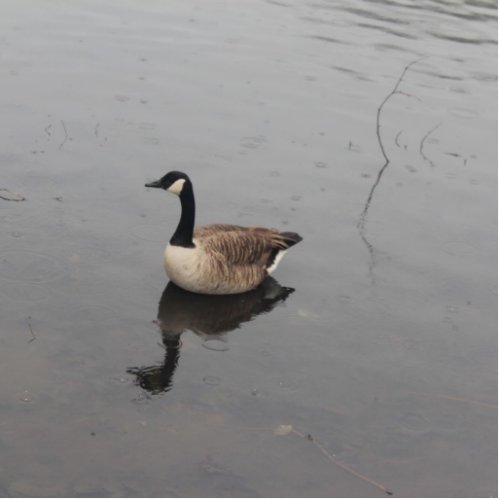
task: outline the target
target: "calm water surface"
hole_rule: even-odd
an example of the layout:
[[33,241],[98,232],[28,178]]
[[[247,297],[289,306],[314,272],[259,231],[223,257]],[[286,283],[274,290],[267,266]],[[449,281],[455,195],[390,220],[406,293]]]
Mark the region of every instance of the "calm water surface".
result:
[[[0,108],[2,112],[0,202],[0,495],[14,496],[385,496],[384,487],[398,496],[497,496],[496,186],[497,182],[497,14],[495,1],[395,1],[299,0],[133,2],[0,0]],[[305,240],[288,254],[271,282],[248,296],[213,300],[192,297],[168,284],[161,266],[163,247],[177,223],[179,208],[176,198],[144,189],[143,184],[172,169],[185,170],[193,178],[198,208],[197,223],[263,224],[299,232]]]

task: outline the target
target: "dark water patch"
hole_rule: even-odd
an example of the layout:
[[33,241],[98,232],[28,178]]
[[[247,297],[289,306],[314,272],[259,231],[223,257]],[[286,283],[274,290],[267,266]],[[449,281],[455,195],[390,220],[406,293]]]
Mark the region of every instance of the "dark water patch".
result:
[[459,43],[463,44],[486,45],[496,45],[498,40],[484,38],[474,37],[467,37],[456,35],[447,34],[440,32],[430,31],[429,33],[433,36],[437,38],[445,40]]
[[361,81],[368,82],[372,81],[372,79],[353,69],[334,65],[335,66],[331,66],[331,68],[342,73],[344,73],[352,76],[356,78],[356,80]]
[[497,82],[498,80],[498,75],[496,74],[490,73],[492,74],[486,73],[473,73],[472,76],[473,79],[482,82]]
[[361,22],[358,22],[357,25],[362,28],[366,28],[372,30],[382,31],[382,32],[402,38],[413,40],[417,40],[418,36],[410,33],[392,29],[388,28],[385,26],[381,26],[373,24]]
[[444,74],[441,72],[426,70],[419,71],[423,74],[429,75],[429,76],[438,78],[439,79],[457,81],[462,81],[464,80],[464,76],[456,75]]
[[319,17],[309,16],[304,16],[300,18],[305,21],[315,24],[331,25],[334,26],[336,22],[325,19]]
[[269,4],[278,6],[288,8],[293,7],[291,6],[293,5],[282,2],[280,2],[276,0],[266,0],[266,3],[270,3]]
[[391,50],[394,51],[406,53],[408,52],[408,49],[400,45],[388,43],[375,43],[373,47],[381,51]]
[[460,3],[450,2],[450,3],[437,0],[433,0],[429,3],[403,2],[397,2],[389,0],[368,0],[366,2],[387,8],[393,7],[402,10],[415,11],[425,13],[432,9],[433,15],[437,16],[441,15],[448,16],[465,21],[487,22],[496,21],[497,17],[495,16],[496,6],[496,1],[487,1],[483,2],[466,0]]
[[357,8],[349,6],[341,6],[340,8],[344,10],[349,13],[356,15],[356,17],[360,17],[378,21],[400,25],[407,25],[411,23],[400,16],[394,17],[389,17],[377,12],[364,9]]
[[346,43],[332,37],[319,35],[307,35],[309,36],[305,36],[310,39],[317,40],[324,42],[331,43],[337,43],[335,44],[342,43]]

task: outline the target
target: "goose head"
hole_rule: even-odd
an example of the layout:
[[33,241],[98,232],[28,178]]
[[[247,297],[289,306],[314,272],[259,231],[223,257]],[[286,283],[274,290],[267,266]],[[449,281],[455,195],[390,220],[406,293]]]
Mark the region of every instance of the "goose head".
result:
[[180,196],[184,189],[186,184],[191,184],[189,177],[185,173],[178,171],[171,171],[164,175],[163,177],[156,181],[150,182],[145,184],[145,187],[156,188],[160,188],[173,193]]

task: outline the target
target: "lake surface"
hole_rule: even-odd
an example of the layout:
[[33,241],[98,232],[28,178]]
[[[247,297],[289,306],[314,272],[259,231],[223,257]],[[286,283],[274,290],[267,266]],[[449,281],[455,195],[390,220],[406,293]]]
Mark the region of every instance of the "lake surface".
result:
[[[89,1],[0,0],[0,106],[3,124],[0,139],[0,495],[8,496],[378,496],[479,496],[497,496],[497,14],[495,1],[321,0]],[[168,284],[162,268],[162,251],[177,223],[180,207],[174,196],[142,187],[172,169],[187,171],[193,180],[200,224],[215,222],[270,226],[300,233],[305,239],[288,253],[270,283],[246,296],[216,300],[190,297]]]

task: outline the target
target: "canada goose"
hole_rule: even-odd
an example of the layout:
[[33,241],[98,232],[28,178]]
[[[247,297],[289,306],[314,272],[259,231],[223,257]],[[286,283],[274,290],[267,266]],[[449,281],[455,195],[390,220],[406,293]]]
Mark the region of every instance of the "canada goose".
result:
[[164,264],[167,275],[175,284],[191,292],[217,295],[241,293],[255,288],[270,274],[275,270],[287,249],[301,241],[302,237],[292,232],[280,232],[274,229],[259,227],[244,227],[236,225],[216,224],[194,228],[195,214],[195,203],[192,184],[188,176],[184,173],[172,170],[159,180],[145,184],[145,187],[161,188],[179,196],[182,210],[179,223],[165,250],[164,257]]
[[270,312],[278,305],[284,303],[290,294],[294,292],[294,288],[282,287],[273,277],[268,277],[255,289],[243,294],[221,295],[203,295],[191,293],[179,287],[170,281],[164,290],[158,306],[157,323],[162,335],[162,340],[165,350],[163,363],[150,366],[137,366],[128,368],[127,373],[135,376],[136,384],[152,394],[159,394],[171,389],[175,371],[178,365],[182,346],[181,335],[187,330],[192,331],[204,340],[217,339],[224,339],[226,334],[240,327],[244,323],[254,320],[258,315]]

